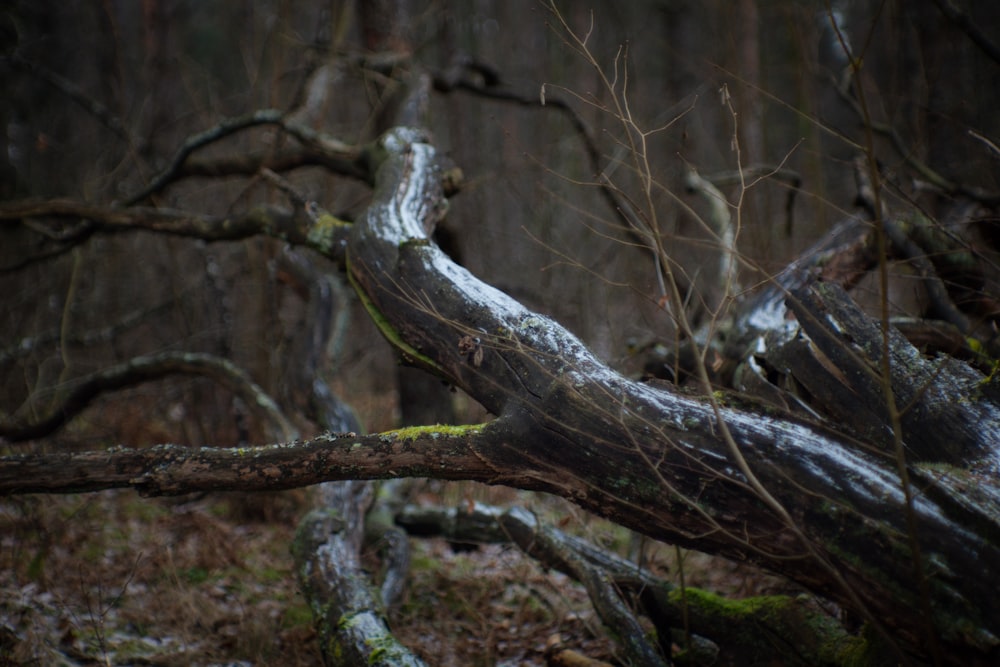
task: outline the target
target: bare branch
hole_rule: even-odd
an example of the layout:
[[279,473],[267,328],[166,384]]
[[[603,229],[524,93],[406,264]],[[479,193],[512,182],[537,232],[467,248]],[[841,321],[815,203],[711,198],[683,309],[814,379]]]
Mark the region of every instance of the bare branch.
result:
[[68,199],[24,200],[0,203],[0,224],[24,223],[48,218],[72,220],[87,233],[74,232],[65,239],[54,230],[55,241],[70,244],[82,242],[94,231],[117,232],[141,230],[195,238],[208,241],[235,240],[261,235],[276,237],[291,243],[311,246],[333,258],[342,257],[343,244],[339,242],[346,238],[349,228],[342,224],[314,225],[307,229],[303,218],[297,218],[292,212],[272,207],[258,207],[241,214],[217,216],[168,209],[144,207],[116,208]]
[[371,484],[354,481],[345,481],[340,483],[323,485],[320,508],[312,511],[300,522],[292,546],[300,586],[312,610],[324,655],[336,656],[337,664],[354,665],[389,665],[405,667],[423,667],[424,663],[398,641],[387,626],[382,609],[368,582],[360,552],[365,526],[364,512],[370,503],[373,493]]
[[273,153],[259,153],[237,154],[213,158],[202,158],[188,157],[177,171],[176,180],[191,177],[204,177],[211,178],[231,176],[251,176],[265,168],[281,173],[304,167],[322,167],[333,173],[347,176],[361,180],[369,179],[370,175],[354,156],[338,154],[316,149],[310,146],[304,146],[299,148],[279,150]]
[[15,53],[0,58],[0,62],[6,61],[15,67],[36,76],[64,94],[97,119],[106,127],[123,140],[131,142],[127,131],[119,118],[103,104],[88,94],[71,81],[36,62],[28,60]]
[[[19,454],[0,457],[0,495],[30,493],[79,493],[114,488],[133,488],[146,497],[210,491],[253,491],[298,488],[328,481],[376,479],[411,476],[496,482],[500,472],[478,453],[503,446],[504,430],[496,426],[436,429],[431,427],[371,435],[329,434],[304,441],[258,447],[218,448],[190,448],[174,445],[161,445],[145,449],[113,448],[105,451]],[[527,488],[533,485],[528,481],[521,481]]]
[[973,20],[950,0],[932,0],[938,9],[961,30],[996,64],[1000,65],[1000,48],[993,42],[987,36]]
[[276,426],[284,438],[295,439],[297,431],[284,415],[273,399],[242,370],[230,361],[213,355],[190,353],[165,352],[152,356],[138,357],[74,381],[68,389],[61,390],[46,416],[36,420],[18,423],[15,419],[0,421],[0,438],[13,442],[39,438],[56,430],[82,411],[102,394],[177,374],[207,377],[242,397],[247,405],[254,406],[265,414]]
[[910,167],[933,187],[945,193],[953,195],[961,195],[987,206],[1000,206],[1000,193],[952,181],[935,170],[929,165],[917,158],[915,152],[910,148],[892,125],[887,123],[880,123],[866,117],[860,104],[850,92],[851,77],[846,77],[841,84],[833,86],[841,99],[845,101],[858,117],[873,132],[888,139],[896,152]]
[[[487,66],[470,61],[466,64],[457,64],[445,71],[435,73],[433,80],[435,90],[444,93],[459,91],[495,101],[514,104],[529,108],[545,108],[554,110],[565,117],[580,140],[594,176],[594,183],[600,190],[611,211],[624,223],[627,230],[644,245],[649,245],[649,239],[643,231],[634,207],[621,190],[615,187],[605,174],[607,159],[603,156],[591,129],[577,110],[561,96],[531,94],[510,89],[501,85],[502,81],[500,75]],[[467,71],[473,73],[473,77],[464,76]]]
[[[307,127],[288,121],[279,109],[260,110],[241,116],[225,119],[214,126],[185,140],[172,158],[168,166],[156,176],[148,186],[124,201],[126,206],[133,206],[155,194],[182,175],[182,167],[193,152],[247,128],[265,125],[276,125],[311,149],[315,155],[322,156],[326,164],[353,175],[361,175],[365,171],[353,163],[362,158],[363,152],[336,139]],[[231,163],[225,166],[217,165],[216,169],[234,169]],[[201,170],[212,169],[203,165]]]

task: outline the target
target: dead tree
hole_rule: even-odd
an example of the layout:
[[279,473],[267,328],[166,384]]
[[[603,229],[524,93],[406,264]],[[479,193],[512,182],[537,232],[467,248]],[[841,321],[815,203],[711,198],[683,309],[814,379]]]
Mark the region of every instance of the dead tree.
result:
[[[128,486],[150,495],[202,490],[285,488],[324,481],[418,476],[474,480],[561,495],[588,510],[654,538],[764,567],[836,602],[875,629],[894,660],[990,664],[1000,656],[1000,611],[992,598],[1000,582],[1000,497],[996,483],[1000,452],[1000,409],[996,380],[951,357],[926,358],[893,329],[884,332],[837,287],[800,275],[758,306],[786,304],[794,316],[765,334],[769,345],[754,352],[805,388],[811,407],[805,416],[790,407],[721,394],[697,395],[660,384],[637,382],[612,371],[556,321],[532,311],[451,261],[430,239],[455,186],[453,174],[421,131],[397,127],[364,152],[374,181],[373,201],[362,218],[350,225],[324,215],[293,236],[346,266],[349,278],[376,323],[404,360],[464,389],[497,417],[486,425],[449,429],[427,428],[365,436],[352,434],[244,450],[163,448],[81,453],[6,454],[0,461],[0,493],[62,493]],[[21,221],[24,206],[3,205],[0,219]],[[97,211],[90,219],[96,230],[120,222]],[[13,441],[22,425],[5,424],[5,436]],[[902,409],[889,410],[889,394]]]

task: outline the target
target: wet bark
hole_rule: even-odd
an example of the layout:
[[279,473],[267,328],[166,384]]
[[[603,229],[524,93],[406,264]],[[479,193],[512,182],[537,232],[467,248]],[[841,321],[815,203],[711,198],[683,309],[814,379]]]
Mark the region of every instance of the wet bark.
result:
[[888,423],[879,424],[878,383],[870,381],[880,354],[870,343],[882,339],[869,320],[852,312],[845,293],[797,280],[789,304],[801,324],[790,323],[784,345],[800,343],[806,348],[775,348],[790,375],[803,384],[823,370],[806,393],[837,403],[866,405],[867,413],[803,419],[774,406],[732,397],[702,397],[630,380],[609,369],[558,323],[530,310],[453,263],[429,238],[446,210],[441,161],[419,131],[398,128],[383,137],[372,206],[350,231],[345,255],[350,279],[379,327],[405,360],[464,389],[499,417],[486,427],[454,430],[430,429],[362,437],[355,434],[283,447],[237,450],[160,451],[8,456],[0,464],[0,492],[68,491],[131,485],[146,493],[177,493],[204,488],[278,488],[329,480],[421,476],[482,481],[559,494],[589,510],[656,539],[760,565],[837,602],[881,631],[898,661],[927,658],[931,636],[941,644],[946,661],[988,664],[1000,656],[1000,612],[992,599],[1000,581],[1000,495],[996,486],[1000,421],[994,382],[959,362],[921,361],[900,337],[889,335],[893,390],[908,398],[901,437],[915,454],[905,459],[910,486],[905,486],[897,460],[885,453]]
[[[381,597],[371,579],[371,567],[363,557],[363,548],[372,531],[371,510],[376,495],[372,482],[346,480],[321,483],[318,487],[316,508],[300,521],[292,548],[299,585],[312,611],[324,662],[331,665],[423,665],[422,661],[394,638],[385,619],[385,611],[395,600],[383,585]],[[324,275],[307,256],[289,254],[286,268],[308,288],[310,315],[306,320],[312,326],[312,335],[303,339],[305,363],[297,371],[302,375],[292,386],[311,388],[310,403],[316,423],[331,431],[354,433],[362,429],[353,411],[335,396],[327,384],[323,370],[331,367],[328,351],[334,338],[342,333],[337,325],[341,318],[336,311],[345,309],[346,305],[335,300],[337,277]],[[378,538],[388,543],[386,584],[404,577],[408,554],[407,541],[393,539],[400,530],[385,525]],[[390,591],[398,597],[399,590]]]
[[396,640],[390,632],[383,615],[380,601],[374,596],[360,556],[365,512],[371,501],[372,487],[368,482],[347,482],[324,484],[318,509],[311,511],[300,523],[293,545],[300,585],[312,609],[325,662],[334,665],[352,665],[417,666],[425,664]]
[[[628,381],[607,368],[558,324],[523,307],[451,263],[428,239],[440,213],[441,189],[433,149],[410,133],[395,133],[386,140],[399,153],[384,164],[366,223],[353,229],[349,259],[352,278],[390,328],[405,342],[404,355],[461,386],[499,417],[497,426],[508,434],[503,447],[478,453],[498,472],[495,481],[556,492],[596,512],[659,539],[764,565],[844,604],[887,632],[901,653],[925,654],[928,622],[921,617],[922,595],[929,595],[933,626],[952,656],[962,660],[995,657],[1000,619],[979,577],[998,577],[995,502],[971,503],[961,491],[977,473],[993,474],[997,465],[1000,411],[981,391],[986,379],[963,365],[955,376],[899,366],[916,353],[899,338],[889,339],[899,373],[892,378],[894,391],[928,402],[904,428],[904,442],[914,441],[919,458],[970,465],[971,474],[943,470],[934,487],[917,489],[908,503],[896,463],[879,451],[881,442],[863,442],[852,434],[764,411],[739,409]],[[805,284],[793,300],[804,323],[799,335],[827,353],[845,346],[856,363],[878,368],[870,323],[863,318],[829,324],[845,339],[829,346],[809,317],[824,321],[849,303],[845,296]],[[934,439],[935,428],[965,420],[942,407],[966,402],[979,428],[964,428],[960,443]],[[850,377],[832,386],[847,395],[855,391]],[[911,532],[924,559],[914,571]],[[984,496],[996,493],[983,476]],[[979,572],[974,581],[963,572]]]

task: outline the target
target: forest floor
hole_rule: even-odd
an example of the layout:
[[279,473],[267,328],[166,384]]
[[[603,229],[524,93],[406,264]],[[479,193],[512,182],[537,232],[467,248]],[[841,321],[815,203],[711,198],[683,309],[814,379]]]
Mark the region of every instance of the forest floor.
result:
[[[297,521],[309,508],[312,493],[303,490],[268,494],[225,494],[169,499],[143,499],[127,491],[64,497],[28,496],[0,500],[0,665],[267,665],[310,666],[322,664],[309,609],[299,593],[289,547]],[[558,573],[544,570],[511,546],[489,545],[456,548],[441,539],[414,539],[408,591],[390,618],[394,633],[431,665],[545,665],[545,645],[557,636],[566,646],[593,658],[615,663],[615,647],[602,630],[582,588]],[[561,500],[478,485],[427,483],[418,501],[451,505],[476,501],[507,504],[520,503],[616,552],[624,553],[638,544],[621,528],[592,519]],[[759,594],[775,584],[774,579],[692,552],[684,559],[687,583],[731,595]],[[648,566],[665,577],[676,571],[677,551],[671,546],[646,542],[643,549]]]
[[[118,665],[264,667],[319,667],[322,661],[310,611],[296,580],[290,547],[297,524],[313,506],[316,495],[309,489],[269,493],[223,493],[171,498],[143,498],[128,490],[65,496],[28,495],[0,498],[0,667],[19,665],[64,666]],[[544,666],[546,646],[553,641],[591,658],[615,664],[617,647],[604,630],[582,587],[560,573],[545,569],[510,545],[453,545],[442,539],[411,538],[411,568],[404,597],[388,614],[393,633],[428,664],[443,667]],[[561,498],[466,482],[417,481],[408,496],[422,506],[467,507],[472,501],[506,507],[519,505],[535,513],[543,521],[620,555],[642,555],[644,567],[677,584],[681,557],[686,584],[737,598],[788,589],[786,583],[749,568],[641,538],[614,524],[595,518]],[[355,402],[364,422],[376,429],[392,428],[394,395],[365,392],[369,402]],[[117,433],[117,442],[176,442],[179,434],[148,432],[148,421],[141,421],[136,432]],[[375,547],[366,556],[376,577],[380,571]],[[118,402],[109,402],[112,423],[119,423]],[[483,419],[472,406],[462,416],[467,420]],[[162,414],[156,407],[134,413]]]

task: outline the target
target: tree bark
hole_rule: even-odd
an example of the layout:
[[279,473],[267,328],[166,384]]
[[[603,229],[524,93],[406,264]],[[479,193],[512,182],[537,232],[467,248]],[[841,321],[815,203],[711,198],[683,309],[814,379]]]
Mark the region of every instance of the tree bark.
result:
[[[975,571],[995,582],[998,575],[997,516],[991,503],[976,505],[964,499],[962,475],[943,475],[938,485],[907,502],[898,470],[888,459],[829,428],[736,409],[628,381],[607,368],[557,323],[528,310],[451,262],[427,239],[440,213],[441,187],[433,149],[408,131],[387,134],[386,145],[396,155],[383,164],[367,221],[353,230],[349,254],[349,272],[384,326],[404,342],[404,355],[455,382],[499,416],[498,425],[510,435],[502,448],[478,453],[504,475],[496,480],[523,486],[526,478],[606,517],[662,540],[761,564],[852,608],[895,639],[898,651],[925,653],[927,621],[920,617],[922,584],[913,575],[911,545],[906,536],[913,530],[926,560],[918,565],[928,581],[933,626],[957,660],[997,657],[1000,616],[980,578],[962,576]],[[967,382],[950,395],[952,401],[961,396],[981,410],[983,429],[948,458],[974,459],[983,470],[997,469],[997,410]],[[925,434],[933,426],[922,419],[915,428]],[[462,344],[467,335],[476,341],[474,351]],[[836,296],[822,303],[828,310],[838,302]]]
[[361,540],[364,533],[364,513],[370,503],[372,490],[369,482],[347,482],[323,485],[319,509],[312,510],[300,523],[292,547],[296,562],[300,584],[313,612],[325,661],[332,665],[423,666],[423,662],[402,645],[392,635],[381,612],[381,604],[373,595],[360,558]]
[[[498,417],[489,426],[455,430],[428,429],[245,450],[158,451],[6,456],[0,464],[0,492],[73,491],[128,485],[150,494],[206,489],[284,487],[326,480],[416,476],[477,480],[558,494],[597,514],[654,538],[766,567],[836,601],[882,631],[900,661],[927,656],[932,635],[955,664],[989,664],[1000,658],[1000,611],[993,600],[1000,583],[1000,496],[996,484],[1000,422],[991,383],[966,366],[910,370],[913,353],[892,335],[893,389],[932,409],[904,425],[904,442],[917,442],[918,458],[949,464],[908,465],[912,484],[907,495],[896,463],[881,451],[880,441],[863,442],[868,427],[854,434],[757,405],[742,406],[631,381],[609,369],[557,322],[529,310],[452,262],[429,238],[446,209],[441,167],[435,150],[419,131],[401,128],[384,135],[372,206],[351,230],[346,255],[349,276],[376,323],[406,361],[430,371],[464,389]],[[845,397],[855,393],[865,365],[878,367],[865,343],[873,334],[866,319],[838,316],[847,298],[820,286],[804,285],[790,302],[803,328],[795,335],[824,354],[813,356],[837,383],[824,382]],[[936,450],[934,432],[943,422],[953,427],[974,414],[978,428],[960,427],[964,441]],[[842,349],[859,370],[835,372]],[[915,570],[914,543],[923,555]],[[947,392],[937,381],[948,378]]]
[[[655,576],[631,562],[545,524],[521,508],[503,510],[477,504],[470,508],[403,508],[396,519],[412,534],[420,536],[436,535],[458,542],[511,542],[546,568],[553,568],[578,580],[604,578],[608,584],[599,596],[591,593],[591,599],[619,597],[630,601],[653,622],[664,653],[670,655],[671,643],[699,648],[699,657],[684,663],[682,655],[672,656],[678,664],[714,664],[718,661],[761,664],[844,665],[864,656],[864,643],[797,596],[770,596],[734,601],[696,589],[683,589]],[[595,608],[617,637],[627,637],[627,629],[615,624],[616,614],[605,612],[598,602]],[[631,653],[631,664],[655,664],[641,654]],[[682,637],[685,624],[691,637]],[[642,638],[634,638],[633,643],[642,645]]]

